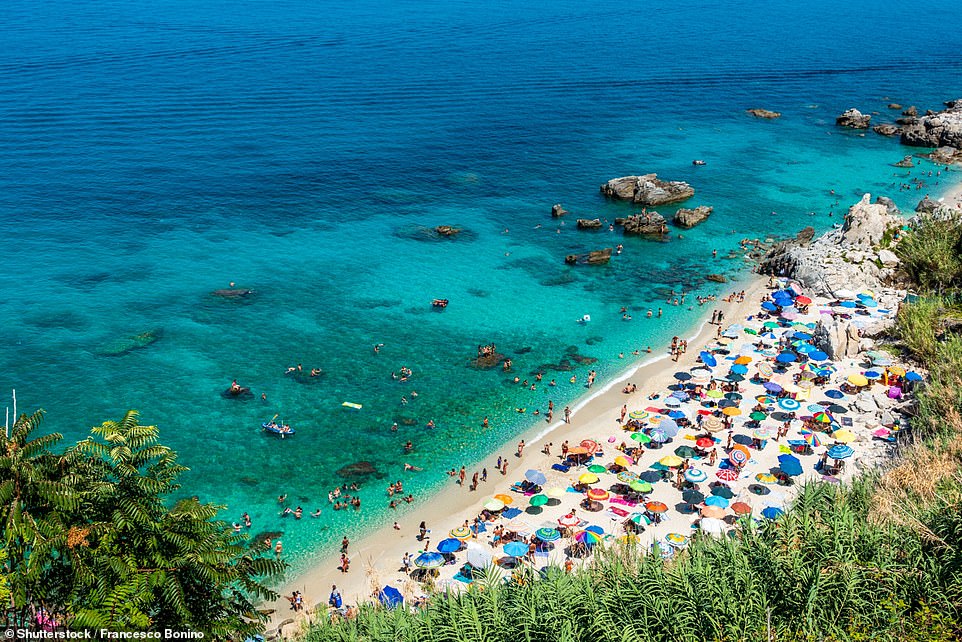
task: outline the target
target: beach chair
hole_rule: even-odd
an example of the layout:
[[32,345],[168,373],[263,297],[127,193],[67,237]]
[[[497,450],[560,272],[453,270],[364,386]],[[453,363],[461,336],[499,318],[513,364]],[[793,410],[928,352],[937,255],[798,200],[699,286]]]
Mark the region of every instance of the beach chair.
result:
[[561,471],[559,472],[567,473],[570,471],[570,467],[559,463],[556,463],[551,466],[552,470]]

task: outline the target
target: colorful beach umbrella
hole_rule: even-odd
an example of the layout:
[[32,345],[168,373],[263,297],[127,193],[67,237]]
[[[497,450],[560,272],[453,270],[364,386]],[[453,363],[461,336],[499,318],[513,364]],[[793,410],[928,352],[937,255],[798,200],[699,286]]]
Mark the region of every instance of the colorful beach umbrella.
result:
[[721,480],[727,482],[733,482],[738,480],[739,474],[735,469],[731,468],[726,468],[716,471],[716,477]]
[[726,517],[725,509],[715,506],[707,506],[701,509],[701,514],[703,517],[716,518],[720,519]]
[[802,435],[804,440],[807,444],[813,448],[821,446],[821,441],[817,434],[807,431],[802,431]]
[[852,432],[848,430],[843,429],[836,431],[831,435],[832,439],[841,443],[850,443],[856,440],[856,435]]
[[636,420],[641,420],[645,419],[649,416],[648,412],[640,410],[636,410],[629,413],[629,418]]
[[752,433],[752,436],[756,439],[764,441],[771,438],[773,434],[770,429],[762,427],[762,428],[755,429]]
[[651,438],[643,432],[635,432],[630,435],[630,438],[642,444],[646,444],[651,442]]
[[866,386],[869,382],[867,378],[863,375],[859,374],[853,374],[848,376],[847,381],[854,386],[859,387]]
[[789,411],[794,411],[800,408],[801,404],[794,399],[788,398],[783,398],[778,400],[778,405],[783,409]]
[[801,475],[803,471],[800,460],[793,455],[787,454],[778,455],[779,467],[786,475],[793,476]]
[[587,469],[589,472],[597,474],[607,472],[607,468],[605,466],[598,464],[593,464],[587,467]]
[[713,438],[704,437],[698,438],[695,443],[697,447],[704,450],[715,447],[716,443]]
[[776,477],[770,473],[759,473],[755,475],[755,478],[758,482],[766,484],[774,484],[778,481]]
[[592,531],[586,530],[575,533],[574,538],[576,542],[591,546],[599,543],[603,540],[603,536]]
[[636,472],[626,470],[618,473],[616,477],[619,482],[628,483],[639,478]]
[[653,429],[650,434],[650,440],[657,443],[662,443],[666,442],[669,438],[665,431],[658,429]]
[[762,516],[770,520],[774,520],[783,515],[784,515],[784,511],[778,507],[770,506],[761,511]]
[[494,498],[487,500],[483,506],[487,510],[492,512],[496,512],[504,509],[505,505],[501,500],[495,499]]
[[704,502],[706,506],[715,506],[723,509],[728,508],[730,504],[729,500],[723,497],[715,495],[713,495],[706,498]]
[[831,423],[834,419],[827,413],[823,411],[821,412],[816,412],[813,417],[813,421],[820,423]]
[[445,564],[445,559],[442,554],[428,551],[417,556],[414,561],[414,565],[419,568],[428,569],[439,568]]
[[676,548],[682,548],[687,545],[689,538],[681,534],[677,533],[670,533],[665,536],[665,541],[670,545]]
[[705,481],[707,479],[707,475],[704,471],[700,469],[690,468],[684,474],[685,479],[690,482],[697,483]]
[[737,445],[733,446],[729,454],[728,459],[737,466],[745,464],[751,457],[751,454],[745,446],[738,443]]
[[567,528],[571,528],[577,526],[581,521],[579,518],[572,514],[568,514],[563,516],[557,520],[559,524],[563,527]]
[[752,511],[752,507],[748,504],[744,502],[736,502],[730,505],[730,509],[737,515],[741,515],[750,514]]
[[529,548],[527,544],[515,541],[507,543],[503,547],[505,554],[511,557],[524,557],[528,552]]
[[593,488],[587,491],[587,497],[595,501],[602,501],[607,500],[610,496],[609,492],[601,488]]
[[667,512],[668,506],[662,502],[654,501],[650,501],[645,504],[645,509],[652,513],[662,513]]
[[710,433],[715,433],[724,429],[724,425],[720,418],[713,416],[708,416],[702,421],[701,427]]
[[449,535],[452,537],[461,540],[463,540],[471,538],[473,533],[469,527],[463,526],[450,530]]
[[544,528],[540,528],[535,532],[535,536],[542,541],[547,542],[555,541],[561,538],[561,535],[557,529],[545,527]]
[[599,478],[596,474],[588,472],[581,475],[578,479],[579,483],[584,484],[593,484],[598,482]]
[[614,464],[626,468],[632,465],[634,462],[632,458],[625,455],[615,457]]

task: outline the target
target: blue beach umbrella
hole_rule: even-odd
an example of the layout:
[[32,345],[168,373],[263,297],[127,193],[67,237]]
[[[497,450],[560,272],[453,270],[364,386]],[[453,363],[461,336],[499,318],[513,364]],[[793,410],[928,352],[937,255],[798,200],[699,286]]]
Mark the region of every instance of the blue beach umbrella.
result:
[[782,509],[772,506],[767,507],[761,512],[762,516],[770,520],[774,520],[784,514],[784,512]]
[[807,355],[818,350],[810,344],[803,342],[796,346],[796,350],[800,353]]
[[715,357],[710,353],[706,351],[702,351],[699,356],[704,364],[710,367],[715,367],[717,364]]
[[687,372],[681,371],[674,374],[674,378],[679,381],[687,381],[692,379],[692,375]]
[[690,482],[697,483],[705,481],[707,478],[707,474],[702,470],[693,468],[689,468],[684,474],[685,479]]
[[535,533],[538,539],[545,542],[555,541],[561,538],[560,532],[554,528],[539,528]]
[[870,298],[861,299],[862,304],[866,307],[871,308],[875,308],[879,305],[874,299]]
[[506,555],[513,557],[522,557],[528,553],[529,546],[521,542],[511,542],[504,545],[503,549]]
[[881,374],[879,372],[870,370],[865,372],[864,375],[867,379],[877,379],[881,378]]
[[837,307],[841,307],[849,309],[853,309],[857,307],[857,304],[853,301],[843,301],[837,305],[839,306]]
[[747,374],[748,370],[747,366],[739,364],[731,366],[730,371],[733,373],[742,375]]
[[808,358],[813,361],[824,361],[828,359],[828,355],[824,352],[819,350],[815,350],[808,353]]
[[766,301],[761,304],[761,308],[766,311],[773,312],[777,311],[777,306],[773,303],[769,301]]
[[778,405],[785,410],[792,411],[796,410],[802,405],[797,401],[790,398],[784,398],[778,400]]
[[595,525],[591,525],[587,527],[584,530],[595,533],[599,535],[604,535],[605,531],[603,527]]
[[679,428],[677,423],[673,419],[669,418],[661,421],[658,426],[658,430],[662,431],[668,437],[673,438],[678,434]]
[[650,437],[652,442],[661,443],[666,442],[669,438],[664,431],[659,429],[651,430]]
[[803,471],[800,460],[795,456],[787,454],[778,455],[779,466],[784,473],[791,476],[801,475]]
[[679,410],[674,410],[670,412],[669,412],[668,416],[673,419],[676,419],[685,418],[685,413]]
[[841,399],[846,395],[839,390],[832,389],[825,392],[825,396],[831,399]]
[[764,389],[768,391],[776,394],[782,392],[783,388],[778,384],[771,382],[765,382],[763,385]]
[[794,362],[798,359],[794,354],[787,352],[783,352],[776,357],[776,361],[780,363],[789,363]]
[[546,476],[541,472],[537,470],[533,469],[528,469],[525,474],[525,479],[530,482],[536,485],[543,486],[546,482]]
[[729,507],[730,503],[726,498],[716,495],[710,495],[704,502],[706,506],[714,506],[725,509]]
[[404,598],[401,592],[396,588],[389,586],[385,586],[379,593],[378,598],[381,603],[390,609],[393,609],[403,604]]
[[906,373],[905,377],[906,381],[922,381],[923,377],[918,373],[913,371],[909,371],[911,372]]
[[461,549],[462,544],[461,540],[454,538],[449,538],[441,541],[437,544],[438,551],[442,553],[453,553]]
[[419,568],[423,568],[427,569],[438,568],[444,565],[445,559],[440,553],[434,552],[425,552],[417,556],[414,561],[414,565]]
[[812,339],[812,335],[800,331],[796,331],[793,335],[793,338],[804,341],[808,341]]
[[854,450],[850,447],[844,444],[840,444],[831,447],[828,451],[828,456],[837,460],[846,459],[850,457],[854,454]]

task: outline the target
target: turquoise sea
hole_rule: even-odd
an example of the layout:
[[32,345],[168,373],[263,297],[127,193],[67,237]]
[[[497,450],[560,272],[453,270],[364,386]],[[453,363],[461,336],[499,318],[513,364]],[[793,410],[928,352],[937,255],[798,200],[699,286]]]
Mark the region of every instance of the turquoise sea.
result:
[[[910,152],[891,139],[835,129],[833,117],[850,106],[877,113],[872,122],[895,119],[888,102],[932,108],[962,95],[962,4],[921,1],[905,12],[904,3],[770,2],[550,2],[219,0],[102,1],[12,0],[0,9],[0,390],[16,388],[20,409],[46,408],[46,428],[78,440],[93,425],[136,407],[190,467],[182,491],[227,505],[226,519],[250,512],[255,532],[281,531],[295,572],[333,547],[345,531],[357,534],[391,518],[384,487],[398,477],[423,502],[451,467],[497,456],[496,445],[531,427],[533,408],[574,403],[590,368],[599,372],[599,384],[629,367],[634,349],[663,349],[672,335],[689,335],[703,310],[665,304],[671,292],[726,293],[726,287],[703,282],[705,272],[743,273],[743,261],[724,258],[744,238],[793,234],[806,224],[826,229],[865,191],[886,194],[910,209],[925,192],[937,194],[961,174],[928,177],[929,165],[902,171],[889,165]],[[709,221],[666,242],[574,230],[576,216],[615,218],[636,209],[601,199],[597,187],[611,177],[648,172],[690,182],[698,192],[686,206],[714,205]],[[329,511],[326,492],[346,480],[335,471],[359,460],[373,463],[380,477],[363,481],[361,513]],[[564,266],[564,255],[621,243],[625,250],[605,267]],[[514,362],[514,373],[470,367],[479,344],[493,343]],[[281,520],[276,498],[285,492],[307,512],[324,505],[321,519]],[[259,424],[277,413],[298,431],[283,441],[263,434]],[[545,364],[556,365],[533,393],[510,382],[514,374],[530,379]],[[250,400],[224,399],[221,394],[234,378],[255,392]],[[424,230],[444,223],[464,228],[456,240],[431,238]],[[232,282],[255,293],[230,301],[210,294]],[[754,106],[783,112],[776,121],[757,120],[744,113]],[[284,375],[297,363],[324,371],[316,378]],[[558,201],[572,213],[562,227],[548,215]],[[923,191],[898,192],[897,183],[926,180]],[[414,372],[406,383],[391,378],[403,365]],[[661,306],[665,317],[647,321],[645,311]],[[415,475],[401,471],[405,461],[426,469]],[[451,300],[444,312],[429,305],[437,297]],[[144,332],[156,341],[131,350]]]

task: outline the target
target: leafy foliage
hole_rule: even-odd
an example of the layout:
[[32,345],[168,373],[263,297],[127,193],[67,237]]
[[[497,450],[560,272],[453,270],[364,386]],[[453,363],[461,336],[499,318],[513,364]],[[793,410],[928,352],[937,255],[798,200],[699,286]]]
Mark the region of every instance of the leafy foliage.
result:
[[9,554],[9,578],[13,595],[12,625],[30,626],[32,611],[42,606],[55,621],[71,627],[103,627],[117,630],[170,628],[202,631],[219,640],[260,632],[263,618],[255,610],[255,600],[276,597],[260,580],[280,573],[284,566],[251,547],[245,537],[234,534],[230,525],[216,519],[219,507],[188,498],[168,507],[167,497],[178,488],[176,480],[183,470],[172,450],[160,444],[157,427],[140,425],[133,410],[118,422],[109,421],[91,430],[91,436],[58,455],[50,450],[62,440],[59,434],[35,436],[43,413],[19,417],[10,436],[0,441],[0,496],[3,542]]
[[954,218],[937,218],[931,215],[925,215],[900,241],[895,250],[902,263],[902,268],[915,284],[924,290],[941,293],[952,287],[962,286],[962,221]]

